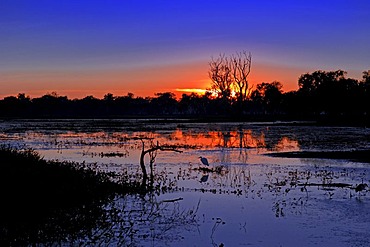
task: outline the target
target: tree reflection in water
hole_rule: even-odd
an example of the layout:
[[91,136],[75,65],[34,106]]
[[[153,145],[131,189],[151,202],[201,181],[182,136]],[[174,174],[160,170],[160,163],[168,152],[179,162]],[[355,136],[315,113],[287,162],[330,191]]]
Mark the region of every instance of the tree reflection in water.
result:
[[158,241],[163,242],[169,242],[183,239],[182,238],[181,232],[196,228],[197,224],[197,213],[200,202],[191,209],[183,209],[180,204],[182,198],[178,198],[158,201],[157,196],[153,193],[149,193],[143,196],[131,195],[117,198],[108,208],[108,219],[111,227],[102,229],[95,229],[93,236],[89,241],[93,244],[113,244],[116,246],[128,246],[141,244],[148,242],[153,244]]

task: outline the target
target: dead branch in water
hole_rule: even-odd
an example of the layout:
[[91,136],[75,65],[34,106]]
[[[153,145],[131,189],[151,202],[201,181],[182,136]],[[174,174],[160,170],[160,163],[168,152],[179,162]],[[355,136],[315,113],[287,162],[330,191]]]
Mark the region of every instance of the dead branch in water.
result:
[[351,184],[343,183],[326,183],[328,184],[322,183],[307,183],[303,184],[298,184],[298,186],[314,186],[331,187],[335,187],[342,188],[349,187],[353,186]]
[[184,199],[181,197],[179,198],[174,199],[162,200],[161,203],[168,202],[176,202]]
[[155,145],[151,139],[151,148],[145,150],[145,143],[143,138],[138,138],[141,140],[142,144],[142,150],[140,158],[140,166],[143,174],[143,178],[142,187],[146,186],[146,182],[148,178],[148,176],[145,165],[145,155],[149,153],[150,157],[150,163],[151,179],[151,183],[153,183],[153,166],[152,166],[155,160],[157,151],[168,151],[181,153],[184,151],[182,151],[170,146],[161,146],[158,141]]

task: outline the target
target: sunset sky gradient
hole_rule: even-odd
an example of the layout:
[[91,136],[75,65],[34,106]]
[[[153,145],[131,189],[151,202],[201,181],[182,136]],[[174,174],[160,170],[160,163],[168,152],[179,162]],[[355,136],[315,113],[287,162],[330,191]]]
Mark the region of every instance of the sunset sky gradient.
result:
[[137,96],[153,96],[156,92],[177,91],[180,96],[184,89],[204,89],[210,87],[207,70],[210,58],[221,53],[229,54],[244,50],[251,52],[253,61],[249,85],[276,80],[282,82],[284,91],[297,90],[297,79],[301,74],[319,69],[326,70],[334,70],[341,69],[349,72],[348,76],[361,79],[361,72],[370,69],[370,0],[312,0],[308,1],[286,0],[236,1],[154,0],[147,1],[131,0],[118,1],[108,0],[67,0],[63,1],[49,0],[0,0],[0,98],[21,93],[36,97],[55,91],[61,95],[66,95],[71,98],[80,98],[90,95],[101,98],[104,94],[125,95],[130,92]]

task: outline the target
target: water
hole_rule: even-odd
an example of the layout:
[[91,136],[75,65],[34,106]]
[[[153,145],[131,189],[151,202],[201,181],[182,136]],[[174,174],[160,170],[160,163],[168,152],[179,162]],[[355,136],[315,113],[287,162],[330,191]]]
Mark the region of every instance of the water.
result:
[[[110,245],[167,246],[218,246],[222,243],[227,246],[368,246],[370,242],[370,203],[368,190],[357,194],[352,188],[360,183],[370,183],[370,173],[369,164],[342,160],[283,158],[270,157],[265,155],[271,152],[300,151],[346,151],[370,148],[370,129],[355,127],[319,127],[310,125],[285,123],[210,123],[162,122],[150,120],[27,120],[21,121],[5,121],[0,123],[0,139],[3,143],[19,147],[31,147],[47,159],[53,159],[85,162],[103,170],[123,174],[130,179],[139,179],[139,159],[143,141],[146,149],[152,144],[166,145],[184,152],[158,151],[154,165],[157,193],[143,197],[131,196],[119,198],[110,206],[120,211],[121,220],[112,221],[109,240]],[[199,156],[206,157],[215,172],[200,170]],[[352,186],[343,188],[314,185],[315,184],[346,183]],[[132,208],[141,208],[135,215]],[[84,244],[92,240],[86,237]],[[123,225],[131,221],[133,225]],[[131,229],[126,234],[123,229]],[[96,242],[108,240],[102,238]]]

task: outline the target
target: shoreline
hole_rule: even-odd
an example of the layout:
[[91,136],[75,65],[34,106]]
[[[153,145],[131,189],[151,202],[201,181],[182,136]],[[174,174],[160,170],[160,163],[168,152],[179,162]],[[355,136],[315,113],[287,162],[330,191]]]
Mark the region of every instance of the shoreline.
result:
[[346,160],[348,160],[358,162],[370,163],[370,150],[353,150],[351,151],[302,151],[288,152],[272,153],[264,154],[264,155],[272,157],[289,158],[304,158],[323,159]]

